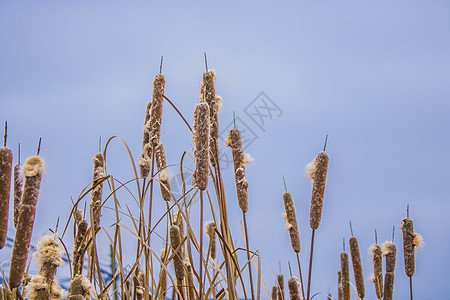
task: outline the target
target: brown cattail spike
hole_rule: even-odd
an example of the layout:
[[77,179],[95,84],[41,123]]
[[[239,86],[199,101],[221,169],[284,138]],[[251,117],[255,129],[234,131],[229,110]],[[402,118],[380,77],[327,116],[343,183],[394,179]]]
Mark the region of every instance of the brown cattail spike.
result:
[[78,222],[77,229],[78,227],[74,243],[74,247],[72,263],[75,275],[81,274],[82,269],[83,265],[84,253],[84,248],[86,239],[86,235],[88,227],[88,223],[83,219],[82,220]]
[[278,299],[283,300],[285,299],[284,284],[284,278],[282,274],[280,274],[277,276],[278,290]]
[[349,262],[349,257],[347,253],[343,251],[340,255],[340,261],[342,277],[342,287],[343,299],[345,300],[349,300],[350,298],[350,283]]
[[393,298],[394,277],[394,273],[392,272],[386,272],[385,275],[385,279],[384,290],[383,295],[384,293],[384,300],[392,300]]
[[248,183],[246,179],[245,172],[245,158],[243,150],[242,142],[241,133],[239,129],[233,128],[228,132],[228,138],[226,142],[227,146],[231,147],[232,151],[232,155],[235,175],[235,180],[237,196],[239,206],[244,214],[248,209],[248,193],[247,191],[248,187]]
[[10,187],[11,179],[12,157],[12,152],[9,148],[3,147],[0,150],[0,250],[4,247],[6,241],[7,229],[8,217],[9,207]]
[[209,139],[210,131],[210,119],[209,106],[206,102],[202,102],[197,104],[194,108],[194,152],[196,168],[194,172],[193,179],[193,183],[202,191],[206,189],[208,183],[210,143],[209,145],[210,137]]
[[20,207],[23,190],[23,184],[25,179],[23,173],[23,166],[19,163],[14,166],[14,204],[13,216],[14,220],[14,227],[17,227],[17,221]]
[[293,276],[289,278],[288,282],[288,286],[290,298],[290,300],[300,300],[301,298],[299,292],[299,282],[297,278]]
[[340,271],[342,270],[338,271],[338,300],[344,300],[343,288],[342,279],[342,271]]
[[351,237],[349,240],[351,257],[352,261],[356,287],[358,295],[362,300],[365,296],[365,290],[363,274],[361,261],[359,248],[357,239],[355,237]]
[[403,219],[401,223],[401,227],[403,238],[403,250],[404,256],[405,272],[408,277],[412,277],[415,272],[415,252],[414,237],[415,237],[413,221],[409,217]]
[[383,281],[382,260],[382,251],[381,247],[377,244],[375,244],[370,247],[369,252],[372,258],[373,266],[373,274],[372,281],[374,282],[377,299],[382,299],[383,295]]
[[294,252],[299,253],[301,249],[300,238],[300,236],[297,222],[295,210],[293,201],[292,196],[290,193],[286,192],[283,195],[283,199],[285,208],[287,224],[286,225],[290,235],[291,244],[294,251]]
[[[139,164],[140,176],[145,179],[148,175],[150,171],[150,167],[152,148],[149,143],[149,132],[146,127],[144,127],[143,140],[142,145],[142,149],[141,154],[139,160]],[[150,116],[151,102],[148,102],[146,107],[145,118],[144,126],[149,122]]]
[[91,217],[91,225],[93,228],[95,234],[100,227],[101,210],[102,202],[102,198],[103,182],[101,181],[104,176],[104,159],[103,154],[99,152],[94,156],[93,161],[94,165],[93,176],[93,187],[91,193],[91,201],[90,205]]
[[87,299],[91,299],[92,288],[88,278],[87,278],[82,275],[76,275],[72,280],[70,286],[70,293],[69,300]]
[[164,153],[164,147],[160,142],[155,148],[155,155],[159,178],[160,183],[160,187],[162,198],[166,201],[170,201],[171,197],[170,187],[169,180],[169,174],[167,170],[165,151]]
[[174,251],[173,262],[175,273],[177,280],[181,282],[184,278],[185,277],[184,264],[183,265],[184,258],[182,254],[181,247],[181,238],[180,234],[179,227],[173,224],[170,228],[170,242],[172,250]]
[[385,257],[386,261],[386,272],[393,272],[395,271],[396,261],[396,247],[394,243],[390,241],[386,241],[383,245],[383,256]]
[[278,290],[279,290],[278,286],[273,286],[272,290],[271,299],[274,300],[278,300]]
[[211,221],[212,222],[207,222],[205,225],[205,233],[209,236],[210,242],[210,247],[209,245],[210,251],[210,256],[213,260],[215,259],[217,250],[216,249],[216,242],[215,235],[216,225],[215,223]]
[[44,162],[40,157],[36,156],[27,159],[25,162],[23,167],[25,178],[23,194],[18,218],[10,268],[10,272],[9,281],[11,289],[19,286],[22,280],[26,264],[29,246],[34,223],[36,203],[38,198],[42,174],[43,174],[45,169]]
[[312,194],[311,198],[310,217],[310,226],[312,229],[316,229],[319,227],[321,220],[324,194],[325,188],[329,157],[328,154],[323,151],[319,153],[314,161],[313,184]]
[[159,142],[160,137],[161,133],[162,109],[163,105],[163,99],[165,83],[165,78],[161,73],[155,76],[153,84],[153,89],[152,102],[150,110],[150,118],[146,125],[146,128],[149,132],[149,142],[152,147],[155,147]]

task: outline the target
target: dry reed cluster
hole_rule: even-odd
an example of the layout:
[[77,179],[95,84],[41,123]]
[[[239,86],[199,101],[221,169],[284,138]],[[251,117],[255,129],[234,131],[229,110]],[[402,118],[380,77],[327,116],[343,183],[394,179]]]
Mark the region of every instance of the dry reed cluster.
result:
[[[69,300],[94,299],[200,299],[254,299],[291,300],[312,299],[311,282],[314,278],[312,270],[315,233],[321,223],[328,169],[329,157],[324,148],[306,168],[307,175],[312,181],[309,221],[311,236],[307,285],[303,283],[300,255],[305,255],[301,247],[299,226],[295,206],[300,205],[286,189],[282,196],[287,229],[298,267],[293,274],[289,263],[290,274],[286,283],[282,273],[273,276],[274,285],[270,291],[263,276],[260,252],[250,247],[246,215],[249,210],[249,187],[245,170],[249,157],[245,154],[240,129],[231,128],[226,144],[231,150],[235,183],[235,193],[228,193],[223,181],[219,158],[219,115],[221,98],[216,95],[215,72],[206,68],[200,86],[200,102],[194,106],[192,127],[165,94],[165,77],[161,74],[162,66],[154,79],[152,101],[146,104],[142,146],[135,166],[132,151],[125,143],[135,175],[131,180],[123,181],[108,173],[106,156],[112,139],[93,158],[92,182],[74,202],[60,239],[58,233],[42,236],[38,243],[33,258],[39,269],[36,275],[29,274],[26,268],[41,180],[44,170],[44,161],[38,156],[28,158],[22,166],[19,161],[12,171],[12,151],[6,147],[0,148],[0,249],[5,245],[10,195],[11,174],[13,174],[13,222],[16,230],[8,278],[0,287],[0,299],[61,299],[67,296]],[[366,295],[359,245],[353,234],[349,239],[350,256],[344,249],[340,256],[337,290],[337,299],[348,300],[353,296],[362,300]],[[193,155],[184,152],[179,163],[165,153],[161,139],[164,101],[174,108],[166,113],[178,113],[192,133]],[[383,244],[383,250],[376,242],[369,250],[373,266],[374,293],[378,299],[393,299],[396,247],[392,240]],[[402,220],[404,260],[406,274],[411,280],[415,272],[415,250],[421,243],[421,236],[414,232],[413,221],[409,217]],[[242,212],[244,247],[231,234],[227,207],[236,203]],[[67,292],[58,285],[56,278],[57,269],[63,264],[63,252],[67,255],[70,277],[70,287]],[[182,196],[176,197],[172,192],[169,170],[173,166],[179,168],[182,178]],[[107,277],[99,259],[99,250],[104,248],[104,239],[110,243],[110,272]],[[73,249],[62,242],[70,230],[69,224],[73,224]],[[140,211],[136,215],[130,200],[118,191],[124,190],[131,194]],[[156,216],[154,206],[155,200],[164,203],[166,210]],[[200,220],[191,217],[196,202],[200,204]],[[124,235],[131,235],[136,241],[135,245],[124,245]],[[193,188],[188,188],[186,182],[190,171],[193,178]],[[350,257],[353,265],[354,283],[350,278]],[[159,183],[160,193],[154,193],[155,180]],[[204,214],[213,220],[203,225]],[[131,251],[124,251],[128,246],[135,250],[129,263]],[[195,168],[187,166],[190,157]],[[258,270],[254,281],[252,270]],[[383,256],[385,261],[385,271],[383,275]],[[264,286],[267,296],[261,295]],[[110,218],[112,225],[105,226]],[[155,251],[161,244],[164,249]],[[205,235],[209,242],[202,242]],[[235,197],[237,201],[226,201]]]

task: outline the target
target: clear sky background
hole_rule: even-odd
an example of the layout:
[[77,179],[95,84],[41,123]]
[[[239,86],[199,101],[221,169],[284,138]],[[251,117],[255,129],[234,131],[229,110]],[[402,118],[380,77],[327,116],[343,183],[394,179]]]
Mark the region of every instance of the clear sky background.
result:
[[[294,1],[290,2],[234,1],[159,2],[141,1],[0,1],[0,122],[9,121],[8,145],[17,153],[17,142],[22,144],[22,160],[35,153],[39,137],[43,138],[41,154],[48,166],[37,208],[33,244],[47,228],[54,228],[58,216],[66,220],[71,208],[70,197],[77,198],[81,190],[91,182],[92,157],[98,150],[99,134],[104,142],[113,134],[122,137],[128,144],[136,160],[140,152],[145,105],[151,96],[153,78],[159,71],[160,55],[164,56],[163,74],[166,78],[166,94],[192,123],[192,107],[197,103],[204,65],[203,52],[208,53],[208,66],[216,70],[216,92],[223,97],[223,109],[220,116],[221,129],[229,125],[235,111],[239,127],[252,133],[253,141],[245,149],[255,160],[247,169],[249,188],[248,224],[251,245],[275,271],[288,275],[287,261],[296,262],[282,218],[283,174],[295,202],[302,240],[301,257],[305,278],[311,233],[308,225],[311,184],[304,176],[304,167],[322,150],[325,134],[329,135],[327,150],[330,157],[322,223],[316,234],[312,291],[337,295],[336,290],[342,239],[350,236],[349,219],[360,244],[368,300],[376,298],[374,288],[368,277],[372,269],[367,250],[374,241],[374,229],[380,242],[390,239],[393,225],[398,251],[394,298],[407,300],[409,285],[404,269],[399,226],[409,204],[416,231],[424,235],[425,247],[418,251],[414,290],[417,299],[448,299],[450,292],[448,283],[450,218],[449,122],[450,102],[450,3],[446,1]],[[191,135],[175,112],[167,106],[164,110],[162,141],[165,145],[168,163],[176,166],[184,150],[191,150]],[[109,171],[122,181],[132,177],[128,158],[120,141],[114,140],[108,153]],[[234,239],[243,246],[239,225],[241,215],[235,198],[233,172],[223,163]],[[250,117],[255,108],[261,106],[261,91],[277,107],[261,127]],[[270,270],[265,266],[263,273],[268,285],[275,284]],[[0,262],[6,263],[11,253],[0,250]],[[133,199],[124,193],[122,201],[134,206]],[[171,171],[175,178],[178,170],[175,166]],[[156,205],[156,214],[164,207]]]

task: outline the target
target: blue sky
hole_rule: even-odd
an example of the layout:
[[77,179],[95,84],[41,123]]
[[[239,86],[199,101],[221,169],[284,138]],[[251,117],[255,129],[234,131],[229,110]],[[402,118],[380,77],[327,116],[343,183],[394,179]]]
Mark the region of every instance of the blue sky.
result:
[[[80,1],[74,2],[42,1],[1,1],[0,6],[0,123],[8,119],[9,129],[8,145],[16,151],[18,141],[22,146],[22,159],[35,153],[39,136],[43,139],[41,155],[47,162],[47,173],[42,186],[33,240],[56,223],[57,215],[66,218],[70,210],[70,196],[75,198],[91,179],[91,159],[98,149],[98,139],[117,135],[126,140],[136,158],[140,152],[145,104],[151,97],[153,76],[159,71],[160,55],[164,56],[163,74],[166,78],[166,94],[192,123],[192,109],[199,97],[198,89],[204,69],[203,52],[208,53],[208,65],[216,71],[216,92],[224,98],[219,122],[224,129],[232,120],[233,113],[258,137],[246,149],[255,160],[248,166],[250,243],[275,271],[288,275],[287,261],[295,262],[282,217],[283,175],[295,200],[303,247],[301,258],[306,270],[311,235],[308,224],[311,183],[304,177],[304,167],[322,149],[325,135],[329,135],[327,150],[330,160],[322,223],[316,235],[312,291],[335,294],[342,239],[350,236],[348,221],[352,220],[355,236],[359,238],[368,298],[376,298],[373,286],[368,279],[372,267],[366,251],[374,241],[373,232],[377,228],[379,241],[390,239],[393,224],[397,227],[395,241],[401,249],[400,224],[409,203],[417,232],[424,234],[426,246],[418,252],[415,280],[415,297],[441,299],[448,297],[450,289],[444,282],[450,262],[447,256],[450,208],[448,140],[450,103],[450,4],[446,1],[338,1],[244,2],[232,1],[160,2]],[[191,136],[177,115],[166,106],[164,112],[162,141],[165,145],[168,163],[177,165],[183,151],[191,149]],[[261,128],[246,113],[262,91],[281,110]],[[112,141],[110,171],[124,181],[132,176],[126,154],[119,142]],[[224,169],[233,234],[242,243],[239,226],[240,214],[234,194],[232,169]],[[403,256],[399,250],[394,295],[403,300],[408,296],[408,281],[403,271]],[[263,273],[270,287],[274,282],[267,267]],[[0,258],[3,263],[10,256],[2,250]]]

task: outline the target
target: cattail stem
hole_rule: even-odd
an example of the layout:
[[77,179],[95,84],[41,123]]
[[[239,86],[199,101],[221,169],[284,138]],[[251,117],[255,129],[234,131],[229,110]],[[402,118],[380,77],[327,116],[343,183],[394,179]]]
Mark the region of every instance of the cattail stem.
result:
[[247,223],[246,220],[246,215],[243,211],[242,215],[243,215],[244,228],[245,232],[245,238],[247,254],[248,265],[249,275],[250,285],[251,289],[252,299],[255,299],[254,292],[253,282],[252,277],[252,271],[250,253],[250,249],[248,237]]
[[303,287],[302,272],[300,262],[299,253],[296,253],[298,266],[299,272],[300,281],[302,294],[302,299],[305,299],[304,286]]
[[412,276],[408,278],[410,278],[409,283],[410,281],[410,299],[413,300],[413,288],[412,281],[412,277]]
[[310,298],[310,288],[312,271],[313,253],[314,245],[315,233],[315,229],[312,229],[311,243],[310,256],[309,266],[308,277],[307,296],[307,298],[305,299],[309,300]]
[[[199,262],[200,263],[199,270],[199,297],[202,298],[203,286],[202,278],[203,266],[203,233],[201,227],[200,229],[200,242],[199,257],[200,255]],[[203,190],[200,190],[200,226],[202,226],[203,222]]]

